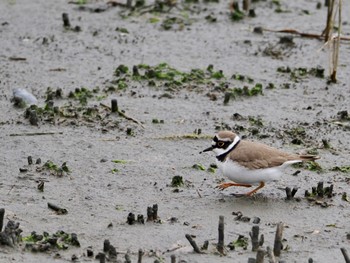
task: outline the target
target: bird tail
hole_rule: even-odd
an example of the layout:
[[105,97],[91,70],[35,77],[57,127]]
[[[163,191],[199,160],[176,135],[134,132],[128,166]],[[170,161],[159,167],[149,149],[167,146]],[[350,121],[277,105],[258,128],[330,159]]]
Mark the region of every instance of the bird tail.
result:
[[320,157],[315,155],[300,155],[299,158],[300,156],[300,160],[305,161],[314,161],[318,159],[320,159]]

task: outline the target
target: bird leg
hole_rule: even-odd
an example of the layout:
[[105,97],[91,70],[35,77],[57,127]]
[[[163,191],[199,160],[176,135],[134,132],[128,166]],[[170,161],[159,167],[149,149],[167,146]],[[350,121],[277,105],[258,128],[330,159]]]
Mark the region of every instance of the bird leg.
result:
[[246,184],[242,184],[230,182],[225,182],[227,183],[222,183],[217,186],[217,188],[220,188],[218,189],[223,190],[229,187],[234,186],[249,187],[253,186],[252,185]]
[[259,186],[251,191],[245,194],[246,196],[250,196],[257,192],[257,191],[265,186],[265,183],[264,182],[260,182]]

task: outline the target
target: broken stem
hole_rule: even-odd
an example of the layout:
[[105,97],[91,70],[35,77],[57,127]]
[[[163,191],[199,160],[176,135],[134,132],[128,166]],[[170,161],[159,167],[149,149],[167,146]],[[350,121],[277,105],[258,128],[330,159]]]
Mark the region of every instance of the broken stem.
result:
[[265,254],[264,250],[260,249],[257,250],[256,263],[262,263],[264,262],[264,258]]
[[[123,112],[121,110],[117,109],[118,114],[122,117],[135,123],[139,125],[143,128],[144,128],[144,127],[141,122],[136,119],[131,117],[127,115]],[[110,110],[112,110],[111,107],[108,106],[102,103],[100,103],[100,105]]]
[[259,226],[256,225],[252,227],[252,232],[249,233],[250,237],[251,237],[252,247],[252,251],[257,251],[259,247],[260,244],[259,239]]
[[224,254],[224,216],[219,216],[218,233],[218,241],[217,248],[219,252],[219,253]]
[[31,133],[13,133],[8,136],[29,136],[44,135],[50,135],[59,134],[63,134],[63,132],[35,132]]
[[275,238],[274,245],[274,249],[273,251],[275,256],[279,257],[281,253],[282,245],[282,237],[284,225],[282,222],[278,223],[277,226]]
[[191,236],[192,235],[186,234],[185,236],[193,248],[196,253],[202,253],[196,243]]
[[272,250],[270,246],[267,246],[267,252],[269,260],[270,263],[276,263],[276,259]]
[[350,263],[350,259],[346,249],[344,248],[345,247],[341,248],[341,251],[344,257],[346,263]]
[[5,212],[5,210],[6,209],[2,208],[0,210],[0,231],[1,233],[3,227],[3,223]]

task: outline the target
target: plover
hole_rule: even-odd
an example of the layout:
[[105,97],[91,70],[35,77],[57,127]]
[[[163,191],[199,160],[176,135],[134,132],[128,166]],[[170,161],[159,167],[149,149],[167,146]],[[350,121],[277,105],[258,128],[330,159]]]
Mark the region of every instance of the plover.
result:
[[218,167],[226,177],[232,181],[230,182],[221,183],[218,188],[222,190],[232,186],[251,187],[255,184],[259,186],[244,195],[251,196],[266,185],[264,183],[279,180],[283,172],[283,169],[292,164],[305,161],[313,161],[319,159],[319,156],[311,155],[302,155],[287,153],[280,150],[261,143],[245,140],[241,140],[238,135],[230,131],[220,131],[214,136],[211,146],[201,152],[214,151],[216,154],[216,159]]

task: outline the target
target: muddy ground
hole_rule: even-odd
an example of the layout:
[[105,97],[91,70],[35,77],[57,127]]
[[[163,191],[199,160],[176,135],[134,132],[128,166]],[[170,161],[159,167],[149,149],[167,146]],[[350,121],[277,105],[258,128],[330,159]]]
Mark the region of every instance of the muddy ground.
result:
[[[96,254],[102,251],[104,239],[109,239],[119,254],[117,258],[123,260],[128,250],[132,261],[136,262],[139,248],[145,251],[144,262],[170,262],[170,256],[175,253],[177,261],[196,262],[246,262],[255,255],[249,239],[247,249],[238,246],[233,250],[227,249],[225,257],[216,253],[219,215],[225,216],[225,245],[237,240],[240,234],[248,238],[256,217],[260,218],[260,231],[265,237],[263,248],[272,247],[277,223],[285,223],[283,249],[280,259],[286,262],[306,262],[310,257],[316,262],[344,262],[340,247],[350,248],[349,201],[343,193],[349,193],[350,140],[349,131],[349,85],[350,47],[348,41],[341,42],[337,84],[328,83],[329,53],[320,40],[269,32],[253,33],[255,27],[274,29],[292,28],[304,32],[320,34],[325,26],[327,9],[322,5],[317,9],[318,1],[262,1],[252,4],[257,17],[246,17],[239,21],[231,21],[227,2],[193,4],[190,11],[180,2],[167,13],[130,13],[124,6],[106,8],[106,1],[88,1],[88,5],[79,5],[60,0],[49,1],[1,0],[0,5],[0,130],[1,156],[0,207],[5,208],[5,221],[18,221],[25,237],[33,231],[54,233],[59,230],[77,234],[81,246],[60,250],[53,249],[43,253],[31,253],[22,243],[13,248],[1,246],[0,262],[67,262],[75,255],[78,262],[99,262],[86,256],[88,247]],[[210,138],[220,129],[231,129],[248,139],[260,141],[291,152],[311,151],[321,156],[320,167],[289,167],[282,180],[268,185],[254,197],[236,198],[232,193],[243,193],[246,189],[232,188],[221,192],[214,187],[223,179],[218,171],[211,172],[207,170],[215,161],[213,154],[198,154],[210,144]],[[154,83],[131,79],[130,74],[134,65],[142,64],[155,66],[163,62],[182,72],[207,68],[211,63],[216,71],[222,70],[224,77],[200,84],[191,82],[176,88],[168,87],[165,81],[156,79]],[[25,108],[15,107],[11,101],[13,89],[24,88],[36,96],[40,107],[44,107],[48,86],[54,91],[62,89],[62,98],[53,97],[54,106],[73,109],[92,107],[98,113],[85,120],[81,111],[76,118],[59,116],[39,116],[38,125],[32,125],[25,117]],[[130,225],[125,222],[129,213],[147,215],[147,207],[158,203],[158,222]],[[334,185],[334,197],[308,201],[303,194],[321,181],[327,186]],[[262,93],[228,96],[233,87],[253,86],[262,83]],[[87,98],[86,104],[67,95],[82,87],[97,91]],[[142,123],[136,123],[115,113],[110,116],[108,107],[112,98],[117,99],[120,110]],[[208,239],[210,248],[203,254],[194,253],[185,234],[191,234],[200,247]],[[59,166],[66,162],[70,172],[48,170],[41,167],[48,159]],[[123,83],[114,73],[121,63],[129,68]],[[286,186],[299,188],[294,200],[285,201]],[[68,210],[67,214],[59,215],[47,207],[48,201]],[[182,18],[166,31],[161,24],[168,17]],[[343,34],[349,37],[350,27],[349,16],[343,15]],[[170,187],[173,176],[182,176],[184,183],[181,187]],[[71,28],[63,28],[62,13],[69,14]],[[27,165],[27,156],[43,160],[41,165]],[[324,67],[324,78],[317,77],[310,69]],[[248,222],[240,221],[232,212],[239,212],[252,219]],[[230,78],[234,73],[246,76],[244,81]],[[350,5],[344,1],[343,14],[350,14]],[[202,133],[197,140],[190,136],[199,129]],[[276,72],[279,67],[290,68],[292,72]],[[44,182],[43,192],[37,188],[39,182]],[[280,42],[283,36],[290,37],[285,44]],[[247,75],[254,81],[247,81]]]

